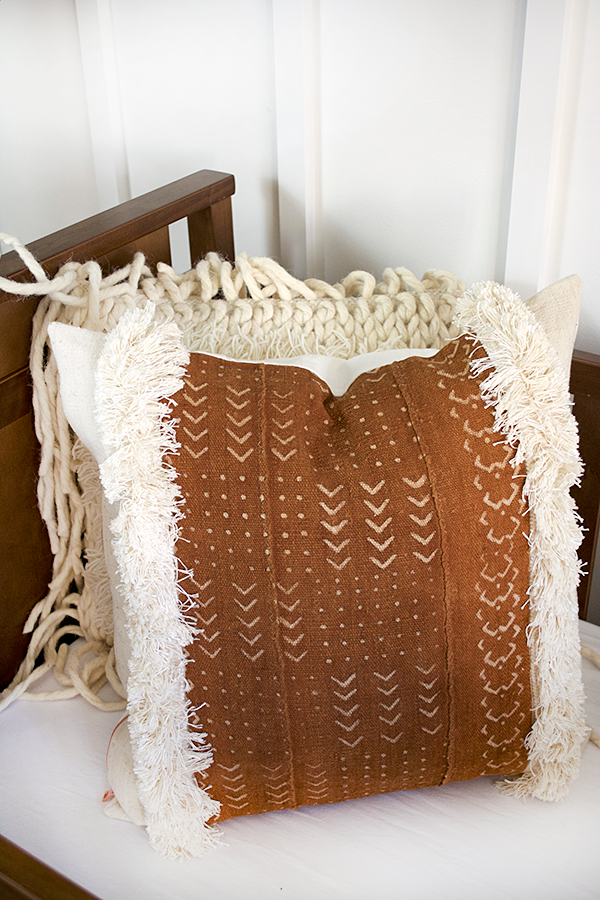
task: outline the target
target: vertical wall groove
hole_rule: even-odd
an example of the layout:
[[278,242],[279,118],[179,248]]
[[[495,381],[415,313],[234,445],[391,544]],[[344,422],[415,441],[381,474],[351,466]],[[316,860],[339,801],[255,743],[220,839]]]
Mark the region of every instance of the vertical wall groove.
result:
[[320,0],[303,0],[303,30],[304,48],[303,59],[305,154],[306,264],[308,277],[324,278],[323,226],[322,215],[321,117],[320,14]]
[[509,227],[505,281],[524,296],[529,296],[558,277],[560,248],[562,230],[560,221],[564,195],[568,188],[570,147],[573,118],[577,103],[580,61],[577,47],[581,41],[582,23],[585,19],[586,0],[528,0]]
[[131,197],[125,137],[123,122],[117,60],[113,29],[111,0],[75,0],[82,62],[99,206],[103,210],[125,201]]
[[279,200],[281,263],[298,277],[314,276],[323,277],[321,171],[320,86],[320,31],[319,0],[273,0],[273,32],[276,110],[276,133]]

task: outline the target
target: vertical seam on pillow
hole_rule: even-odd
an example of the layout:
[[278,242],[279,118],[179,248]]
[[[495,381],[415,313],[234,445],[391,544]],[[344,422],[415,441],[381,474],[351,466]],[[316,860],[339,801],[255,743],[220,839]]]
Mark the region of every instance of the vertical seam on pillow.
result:
[[449,619],[447,597],[448,582],[445,561],[445,543],[441,517],[437,500],[437,490],[431,475],[428,459],[419,434],[415,426],[415,419],[419,418],[417,408],[410,395],[410,391],[398,375],[398,370],[403,371],[396,363],[392,363],[392,370],[398,389],[405,401],[409,413],[412,429],[423,458],[423,464],[427,473],[428,484],[431,491],[432,501],[435,512],[440,543],[440,561],[443,589],[444,632],[445,646],[444,656],[446,673],[447,711],[448,722],[446,732],[445,770],[439,784],[447,783],[454,759],[453,721],[455,716],[454,689],[451,665],[451,651],[448,627]]
[[262,483],[263,507],[265,514],[265,528],[269,562],[267,567],[271,589],[273,624],[273,633],[279,668],[281,684],[281,700],[286,729],[286,737],[289,750],[289,782],[293,808],[297,807],[294,752],[283,656],[281,648],[279,618],[279,609],[277,579],[275,572],[274,539],[271,513],[270,490],[270,482],[268,478],[267,433],[266,423],[267,383],[267,366],[263,363],[260,367],[261,380],[260,385],[260,440],[261,454],[259,458],[263,471],[264,479]]

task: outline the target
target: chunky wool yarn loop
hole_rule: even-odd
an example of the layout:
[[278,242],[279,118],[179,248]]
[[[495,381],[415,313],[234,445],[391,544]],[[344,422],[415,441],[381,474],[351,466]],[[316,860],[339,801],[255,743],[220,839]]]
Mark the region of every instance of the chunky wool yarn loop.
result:
[[[124,709],[125,700],[103,701],[97,693],[108,680],[122,697],[126,696],[114,669],[112,603],[102,544],[102,500],[97,464],[69,429],[60,403],[57,368],[48,340],[48,326],[53,320],[104,333],[112,331],[125,311],[155,303],[157,322],[176,322],[187,348],[254,360],[314,353],[346,358],[380,349],[405,348],[440,348],[459,333],[453,319],[457,300],[465,286],[450,272],[430,270],[420,280],[406,268],[387,268],[380,283],[370,273],[355,271],[334,286],[314,278],[300,282],[273,260],[240,255],[234,265],[211,252],[193,268],[181,275],[162,262],[152,273],[142,254],[136,254],[130,264],[104,277],[98,262],[66,263],[52,280],[22,243],[10,235],[0,234],[0,240],[14,247],[37,280],[29,284],[0,279],[3,291],[21,296],[41,295],[41,300],[34,320],[30,363],[33,381],[36,431],[41,447],[38,492],[39,507],[48,529],[54,560],[53,576],[46,596],[32,611],[25,628],[32,634],[27,654],[12,684],[0,695],[0,709],[20,696],[32,699],[64,698],[80,694],[93,704],[106,709]],[[51,668],[62,689],[50,693],[29,691],[32,684]],[[61,638],[69,634],[85,639],[69,654]],[[45,663],[36,667],[34,662],[43,651]]]

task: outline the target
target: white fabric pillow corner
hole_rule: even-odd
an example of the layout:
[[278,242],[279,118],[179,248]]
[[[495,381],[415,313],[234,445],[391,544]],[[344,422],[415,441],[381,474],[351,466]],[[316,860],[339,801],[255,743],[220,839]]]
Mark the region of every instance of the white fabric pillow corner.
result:
[[556,351],[564,371],[569,379],[571,360],[579,321],[582,287],[580,275],[573,274],[553,283],[525,301],[527,306],[534,314],[543,328],[551,344]]
[[94,411],[94,398],[96,386],[96,368],[107,338],[104,334],[53,321],[47,328],[52,348],[58,367],[60,382],[60,395],[65,415],[74,432],[92,454],[98,464],[103,463],[106,457],[100,430],[96,422]]

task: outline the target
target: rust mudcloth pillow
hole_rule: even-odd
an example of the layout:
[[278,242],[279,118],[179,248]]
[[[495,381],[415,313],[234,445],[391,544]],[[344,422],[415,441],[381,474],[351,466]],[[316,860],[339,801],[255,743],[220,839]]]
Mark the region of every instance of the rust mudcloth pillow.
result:
[[463,337],[429,359],[412,358],[359,376],[344,397],[334,397],[325,383],[309,371],[287,366],[252,364],[193,354],[174,408],[181,454],[172,458],[186,506],[176,553],[189,572],[181,586],[198,599],[194,614],[198,631],[187,666],[193,723],[206,733],[214,763],[196,778],[222,806],[219,818],[333,801],[496,774],[517,774],[528,766],[524,741],[532,726],[529,653],[526,640],[529,574],[528,519],[522,497],[522,473],[510,466],[515,452],[494,428],[494,413],[482,400],[470,363],[475,345]]

